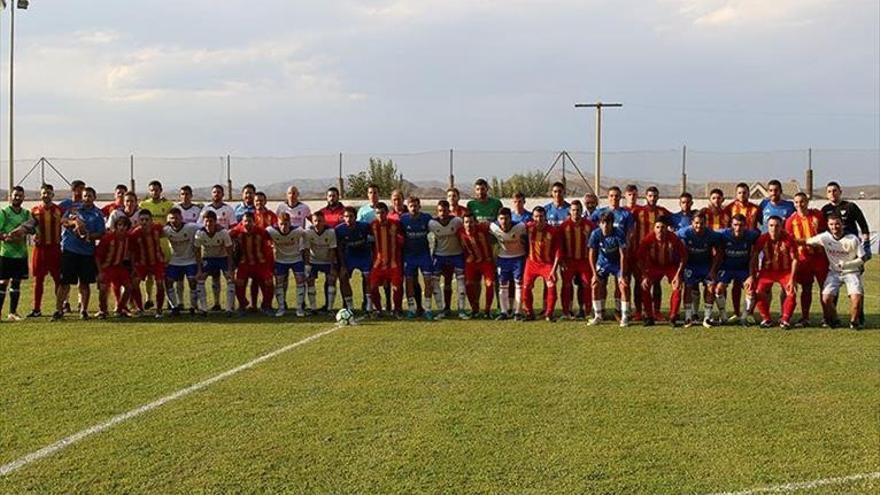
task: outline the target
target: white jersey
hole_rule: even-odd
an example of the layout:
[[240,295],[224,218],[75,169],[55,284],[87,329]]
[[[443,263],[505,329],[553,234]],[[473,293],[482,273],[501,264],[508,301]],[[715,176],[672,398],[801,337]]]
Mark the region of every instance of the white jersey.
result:
[[201,211],[202,218],[204,218],[205,212],[212,211],[217,215],[217,222],[219,226],[228,229],[236,224],[235,213],[233,207],[227,204],[223,203],[219,206],[215,206],[211,203],[204,206]]
[[130,215],[126,214],[123,209],[117,209],[112,211],[108,217],[106,224],[106,228],[109,230],[113,227],[118,219],[122,217],[127,217],[132,223],[132,229],[136,226],[138,219],[138,211],[136,208],[135,212]]
[[305,229],[306,223],[311,215],[311,211],[308,205],[299,201],[295,206],[291,206],[286,202],[279,204],[276,210],[276,214],[279,218],[282,213],[287,213],[290,217],[292,226],[302,228],[300,229]]
[[310,262],[313,264],[331,264],[335,258],[335,251],[337,246],[336,239],[335,230],[331,228],[327,228],[319,235],[314,228],[310,228],[305,231],[305,241],[310,253]]
[[203,258],[227,258],[227,249],[232,247],[233,243],[227,229],[219,229],[212,235],[207,232],[203,227],[197,231],[195,238],[195,246],[202,249]]
[[851,234],[845,235],[840,239],[835,239],[831,233],[827,231],[821,233],[806,240],[806,243],[813,246],[822,246],[829,261],[829,269],[840,274],[853,273],[859,273],[861,270],[861,265],[849,263],[857,260],[866,255],[863,244],[857,236]]
[[434,239],[434,249],[433,254],[436,256],[452,256],[461,255],[463,251],[457,233],[463,226],[463,221],[458,217],[451,217],[450,221],[445,225],[441,224],[436,218],[429,221],[428,228]]
[[288,264],[297,263],[302,261],[302,252],[306,230],[299,228],[293,228],[285,235],[277,228],[273,226],[266,229],[273,242],[275,257],[276,262]]
[[191,203],[189,208],[185,208],[180,202],[174,205],[181,211],[183,223],[187,224],[192,223],[200,223],[201,219],[202,206],[198,204]]
[[498,223],[494,222],[490,225],[490,232],[498,242],[500,249],[498,253],[498,258],[518,258],[526,255],[526,245],[524,239],[526,235],[526,224],[522,223],[517,223],[512,225],[509,231],[504,232]]
[[200,228],[197,224],[182,224],[179,230],[174,229],[171,225],[167,225],[163,228],[164,234],[167,238],[171,246],[171,258],[168,264],[175,266],[186,266],[196,264],[195,247],[195,237]]

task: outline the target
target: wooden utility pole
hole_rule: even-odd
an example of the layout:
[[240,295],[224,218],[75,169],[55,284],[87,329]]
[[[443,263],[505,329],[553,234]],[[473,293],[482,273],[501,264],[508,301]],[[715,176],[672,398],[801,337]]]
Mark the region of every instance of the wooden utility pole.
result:
[[597,194],[600,189],[601,175],[601,135],[602,113],[602,109],[606,107],[623,107],[622,103],[607,103],[598,102],[592,103],[575,104],[575,108],[596,108],[596,124],[595,147],[595,165],[594,190]]

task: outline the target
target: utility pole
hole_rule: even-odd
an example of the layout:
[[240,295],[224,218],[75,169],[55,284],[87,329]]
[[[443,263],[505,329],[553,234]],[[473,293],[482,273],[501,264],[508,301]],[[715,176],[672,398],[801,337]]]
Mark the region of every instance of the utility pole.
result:
[[344,190],[343,167],[343,154],[341,151],[339,154],[338,178],[338,187],[340,195],[340,199],[344,197]]
[[812,159],[812,148],[808,148],[808,167],[806,171],[806,192],[810,200],[813,196],[814,186],[813,178]]
[[232,188],[231,169],[231,158],[230,154],[227,154],[226,159],[226,164],[227,186],[227,199],[231,201],[233,196]]
[[622,103],[607,103],[598,102],[594,103],[589,103],[575,104],[575,108],[596,108],[596,125],[595,148],[595,165],[594,190],[599,195],[601,176],[601,135],[602,109],[606,107],[623,107]]
[[134,193],[135,191],[136,193],[136,185],[134,171],[134,155],[130,153],[130,191]]
[[455,188],[454,167],[454,149],[450,149],[449,152],[449,188]]
[[686,168],[687,150],[687,146],[683,144],[682,151],[681,178],[681,189],[680,193],[683,194],[687,191],[687,177]]

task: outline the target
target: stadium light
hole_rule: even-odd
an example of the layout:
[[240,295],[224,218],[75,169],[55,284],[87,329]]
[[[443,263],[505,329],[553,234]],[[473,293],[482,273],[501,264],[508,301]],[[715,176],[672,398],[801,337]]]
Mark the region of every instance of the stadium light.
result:
[[[10,8],[10,45],[9,78],[9,173],[8,196],[11,200],[12,190],[15,184],[14,181],[14,48],[15,26],[15,10],[19,9],[26,10],[29,6],[29,0],[17,0],[15,8]],[[6,0],[0,0],[0,9],[5,9],[6,5]]]
[[601,166],[601,122],[602,108],[609,107],[623,107],[622,103],[607,103],[598,102],[594,103],[587,103],[575,104],[575,108],[596,108],[596,125],[595,148],[594,194],[600,194]]

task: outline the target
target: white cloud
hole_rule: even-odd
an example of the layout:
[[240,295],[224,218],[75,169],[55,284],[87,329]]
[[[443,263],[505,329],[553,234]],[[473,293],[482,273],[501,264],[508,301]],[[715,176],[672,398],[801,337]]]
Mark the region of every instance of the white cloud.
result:
[[694,25],[707,28],[731,26],[763,26],[767,27],[800,26],[813,22],[820,14],[822,10],[834,4],[834,0],[660,0],[661,4],[676,5],[678,13]]

